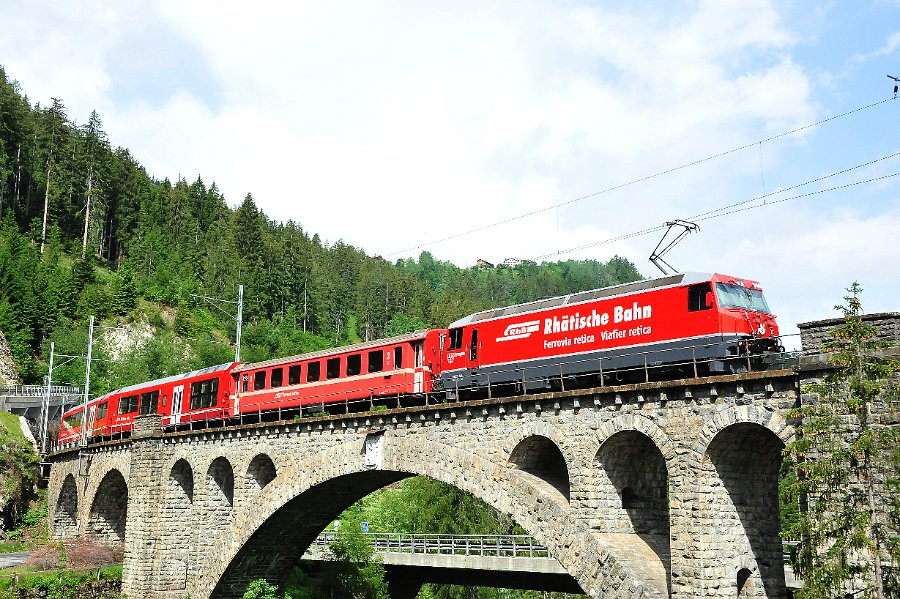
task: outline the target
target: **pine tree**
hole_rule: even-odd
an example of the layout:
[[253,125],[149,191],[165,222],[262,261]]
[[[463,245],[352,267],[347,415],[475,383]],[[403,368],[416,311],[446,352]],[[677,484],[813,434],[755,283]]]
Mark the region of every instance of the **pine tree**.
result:
[[124,315],[133,310],[137,302],[137,290],[130,267],[126,262],[118,272],[119,279],[113,293],[112,306],[114,312],[119,315]]
[[854,282],[845,298],[846,304],[835,307],[844,314],[845,323],[833,329],[824,349],[832,354],[830,362],[834,368],[822,381],[804,388],[805,394],[815,394],[790,415],[799,419],[797,440],[787,446],[785,453],[797,463],[798,479],[791,486],[792,495],[801,500],[801,514],[796,524],[785,531],[786,537],[800,540],[794,566],[805,585],[795,594],[800,599],[845,596],[879,599],[897,595],[897,570],[885,567],[891,564],[900,565],[900,530],[896,516],[900,507],[897,494],[888,492],[900,481],[896,452],[900,441],[900,431],[882,423],[882,413],[886,410],[896,415],[896,389],[889,381],[900,365],[884,356],[887,343],[877,339],[877,328],[864,321],[859,296],[862,289]]

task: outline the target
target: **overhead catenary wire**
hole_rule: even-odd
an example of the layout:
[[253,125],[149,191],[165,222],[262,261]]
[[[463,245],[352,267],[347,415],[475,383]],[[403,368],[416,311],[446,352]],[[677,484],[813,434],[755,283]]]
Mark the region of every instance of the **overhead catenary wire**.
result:
[[[793,196],[770,201],[764,204],[752,205],[742,205],[762,198],[758,197],[751,200],[734,204],[735,209],[723,212],[708,213],[704,216],[690,217],[695,220],[706,221],[737,213],[760,208],[766,208],[780,203],[821,194],[888,179],[893,177],[900,176],[900,171],[889,174],[844,184]],[[571,248],[534,257],[532,260],[537,261],[558,255],[569,253],[608,244],[627,239],[641,236],[660,231],[666,228],[665,223],[656,226]],[[804,185],[800,184],[794,188]]]
[[[553,210],[637,184],[752,148],[756,146],[785,137],[867,110],[874,108],[895,99],[896,95],[874,102],[786,131],[701,158],[673,167],[659,171],[578,197],[480,226],[467,230],[386,254],[385,257],[392,257],[446,242]],[[654,227],[653,231],[661,229]]]

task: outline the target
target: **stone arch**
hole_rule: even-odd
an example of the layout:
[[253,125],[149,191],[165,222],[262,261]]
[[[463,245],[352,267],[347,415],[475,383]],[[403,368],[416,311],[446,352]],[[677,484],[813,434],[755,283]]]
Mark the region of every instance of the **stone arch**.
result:
[[[207,544],[214,538],[230,534],[230,528],[233,523],[235,509],[234,496],[235,487],[234,473],[231,463],[227,458],[220,456],[214,459],[207,468],[203,498],[198,507],[198,512],[203,523],[200,534],[203,538],[202,543]],[[196,571],[196,563],[190,569]]]
[[128,498],[128,489],[126,481],[118,469],[110,469],[102,479],[95,492],[89,515],[87,530],[87,534],[104,541],[124,545]]
[[667,585],[671,585],[669,501],[669,474],[666,460],[656,443],[646,433],[631,429],[624,429],[614,433],[604,440],[597,451],[592,472],[595,485],[596,509],[592,512],[591,527],[601,534],[615,538],[628,533],[638,535],[656,554],[664,568]]
[[[636,574],[638,565],[628,559],[621,560],[563,505],[555,501],[544,485],[534,485],[508,464],[495,462],[457,448],[414,436],[409,437],[386,434],[381,469],[365,469],[362,440],[342,444],[312,456],[280,465],[283,472],[278,481],[262,490],[253,506],[240,511],[230,534],[219,538],[198,571],[202,574],[188,591],[194,597],[238,598],[242,592],[241,582],[263,577],[275,582],[283,581],[297,556],[342,508],[380,486],[414,475],[426,475],[472,493],[510,515],[548,549],[589,595],[607,598],[651,599],[666,596],[666,581]],[[314,501],[329,496],[332,501]]]
[[654,442],[643,433],[633,430],[623,430],[614,434],[603,442],[595,457],[595,475],[598,487],[597,494],[601,503],[598,511],[596,527],[601,532],[669,536],[668,501],[668,472],[665,458]]
[[234,472],[230,462],[224,457],[220,456],[213,460],[207,471],[207,501],[210,507],[218,507],[230,509],[234,503]]
[[729,591],[730,596],[779,598],[787,596],[780,531],[778,490],[781,456],[785,443],[779,434],[757,422],[736,422],[722,427],[708,443],[697,472],[697,487],[699,492],[701,526],[707,530],[717,530],[719,534],[712,537],[705,550],[709,558],[705,563],[725,565],[724,571],[731,573],[725,581],[715,577],[724,570],[711,567],[704,569],[703,577],[710,588],[735,585]]
[[75,477],[70,473],[65,477],[57,499],[53,523],[53,529],[52,533],[55,538],[65,538],[77,536],[78,532],[78,491]]
[[171,467],[168,483],[168,500],[177,503],[184,502],[188,505],[192,504],[194,499],[194,481],[193,470],[189,462],[185,458],[181,458]]
[[509,463],[532,479],[531,483],[536,484],[540,483],[555,491],[560,498],[564,499],[567,505],[571,496],[569,470],[566,460],[556,443],[544,435],[532,435],[519,442],[512,451],[509,458]]
[[751,577],[753,572],[748,568],[740,568],[737,573],[736,577],[737,597],[750,597],[753,590]]
[[598,427],[597,435],[600,445],[615,434],[622,431],[635,431],[643,434],[652,441],[667,463],[671,463],[676,457],[675,445],[661,428],[649,418],[638,415],[626,414],[605,422]]
[[263,489],[277,477],[277,469],[272,459],[267,454],[261,453],[255,456],[251,461],[247,469],[247,478],[251,485],[251,489],[255,491]]

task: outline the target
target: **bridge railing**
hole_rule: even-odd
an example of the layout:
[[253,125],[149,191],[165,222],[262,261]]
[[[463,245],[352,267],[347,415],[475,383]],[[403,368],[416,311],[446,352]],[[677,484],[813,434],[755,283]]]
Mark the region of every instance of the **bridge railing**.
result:
[[[15,397],[46,397],[47,389],[46,385],[15,385],[13,386],[0,386],[0,396]],[[77,396],[81,394],[81,388],[70,386],[57,386],[50,386],[50,395]]]
[[[378,533],[363,533],[377,553],[407,553],[429,555],[443,555],[526,558],[550,558],[548,549],[536,543],[533,538],[525,535],[450,535],[428,534]],[[319,546],[327,546],[337,538],[337,533],[327,532],[319,535],[312,545]]]

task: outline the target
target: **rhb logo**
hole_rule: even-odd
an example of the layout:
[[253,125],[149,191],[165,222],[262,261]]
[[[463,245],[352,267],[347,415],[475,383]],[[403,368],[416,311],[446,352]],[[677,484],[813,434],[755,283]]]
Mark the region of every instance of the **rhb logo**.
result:
[[496,338],[497,342],[526,338],[532,335],[531,334],[540,330],[540,323],[539,319],[534,321],[522,322],[508,325],[505,330],[503,335]]

